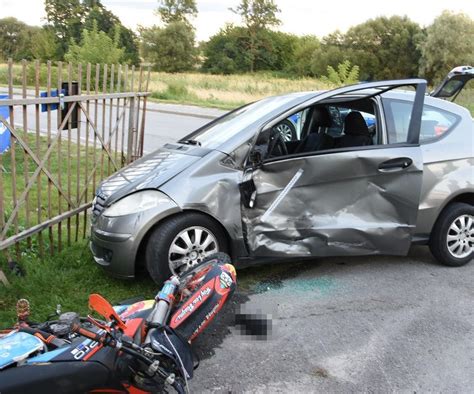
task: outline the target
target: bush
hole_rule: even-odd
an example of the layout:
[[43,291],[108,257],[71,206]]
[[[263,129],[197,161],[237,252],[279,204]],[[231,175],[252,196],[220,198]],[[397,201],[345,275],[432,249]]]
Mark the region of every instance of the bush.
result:
[[124,49],[119,47],[119,29],[116,30],[115,38],[111,39],[106,33],[97,30],[97,26],[95,23],[92,30],[83,30],[81,43],[79,46],[73,42],[70,46],[68,51],[65,56],[65,60],[76,63],[109,64],[120,63],[124,56]]

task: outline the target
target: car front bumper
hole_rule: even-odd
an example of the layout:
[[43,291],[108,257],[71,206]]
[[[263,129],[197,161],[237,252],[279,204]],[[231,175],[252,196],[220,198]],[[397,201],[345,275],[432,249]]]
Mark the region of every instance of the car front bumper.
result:
[[150,229],[161,220],[168,216],[181,211],[175,202],[170,199],[165,203],[161,204],[156,208],[119,217],[107,217],[102,213],[91,218],[91,239],[90,246],[95,262],[101,266],[108,272],[114,276],[122,278],[133,278],[135,274],[135,264],[139,247],[142,241]]

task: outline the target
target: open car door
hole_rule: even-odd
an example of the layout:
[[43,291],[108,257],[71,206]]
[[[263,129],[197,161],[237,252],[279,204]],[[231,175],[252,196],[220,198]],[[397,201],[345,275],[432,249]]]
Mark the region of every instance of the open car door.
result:
[[451,70],[447,76],[443,81],[430,95],[434,97],[443,98],[450,98],[453,102],[461,91],[467,84],[470,80],[474,78],[474,67],[468,66],[460,66]]
[[[250,163],[244,172],[244,178],[241,185],[242,201],[241,212],[246,243],[251,255],[262,257],[276,257],[384,254],[405,255],[409,249],[416,223],[422,182],[423,163],[419,140],[420,125],[427,81],[417,79],[376,82],[348,86],[323,93],[275,118],[261,130],[249,156]],[[393,89],[405,86],[416,87],[406,141],[402,143],[349,147],[271,157],[258,162],[254,158],[260,155],[265,144],[265,135],[283,119],[309,106],[327,104],[339,100],[344,101],[357,100],[363,97],[371,99]],[[383,118],[383,109],[380,105],[380,124]]]

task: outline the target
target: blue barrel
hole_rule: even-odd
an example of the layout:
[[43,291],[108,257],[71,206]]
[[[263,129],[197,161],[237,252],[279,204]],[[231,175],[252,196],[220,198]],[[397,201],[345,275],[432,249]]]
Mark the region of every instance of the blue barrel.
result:
[[[6,151],[10,148],[10,130],[2,123],[4,122],[0,122],[0,154],[4,153]],[[2,117],[9,121],[9,107],[7,106],[0,106],[0,113]],[[0,100],[4,99],[8,99],[10,97],[7,95],[0,95]]]

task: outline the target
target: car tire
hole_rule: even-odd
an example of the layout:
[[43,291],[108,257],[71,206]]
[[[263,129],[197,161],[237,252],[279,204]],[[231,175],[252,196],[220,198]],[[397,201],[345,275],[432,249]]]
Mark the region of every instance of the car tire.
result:
[[[173,274],[181,275],[194,266],[200,263],[208,256],[214,253],[221,252],[228,253],[227,240],[222,228],[211,218],[203,214],[193,212],[181,214],[167,219],[158,225],[149,236],[145,250],[145,256],[146,266],[151,277],[157,284],[161,284]],[[182,267],[176,265],[182,263]]]
[[294,125],[291,121],[285,119],[276,125],[275,124],[274,129],[278,131],[280,134],[284,142],[293,141],[297,139],[297,135],[295,126]]
[[452,203],[442,212],[435,225],[430,238],[430,249],[435,258],[441,263],[448,266],[457,267],[462,266],[470,262],[474,257],[474,206],[463,203]]

